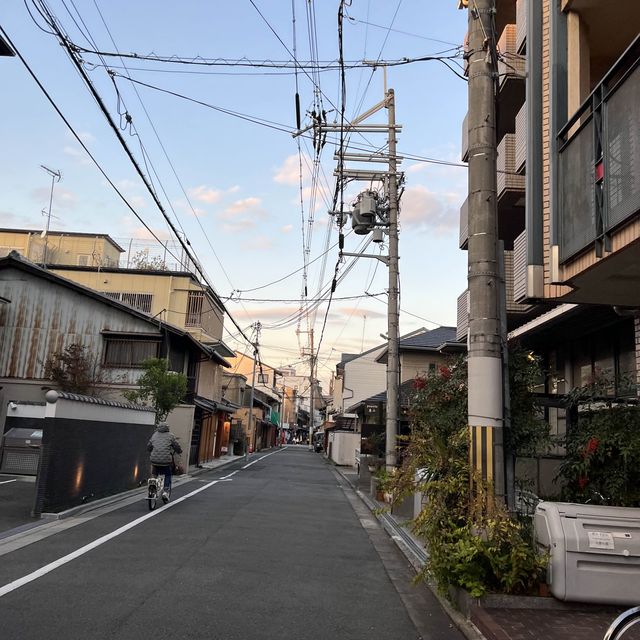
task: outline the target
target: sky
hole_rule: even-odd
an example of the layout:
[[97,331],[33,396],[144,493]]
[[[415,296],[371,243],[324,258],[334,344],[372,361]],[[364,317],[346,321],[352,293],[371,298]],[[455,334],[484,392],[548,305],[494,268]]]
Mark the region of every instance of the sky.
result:
[[[309,306],[332,279],[338,260],[338,231],[329,209],[334,190],[336,135],[328,134],[313,181],[314,153],[310,137],[294,138],[296,83],[305,125],[319,99],[330,123],[339,118],[342,95],[339,70],[338,0],[237,0],[233,2],[194,0],[45,0],[48,7],[75,45],[107,53],[132,53],[187,60],[284,61],[319,61],[334,67],[317,72],[259,66],[178,64],[82,53],[85,69],[177,229],[188,241],[214,287],[238,325],[253,340],[252,324],[261,322],[260,358],[272,367],[291,366],[305,374],[311,328],[318,353],[318,374],[326,392],[331,374],[343,353],[358,353],[385,342],[388,270],[381,260],[344,258],[338,265],[338,283],[330,305],[326,300],[298,320],[304,289]],[[466,253],[458,249],[459,210],[467,194],[467,170],[460,165],[461,127],[467,108],[467,84],[442,62],[436,60],[386,67],[386,82],[395,92],[399,155],[446,161],[445,165],[405,158],[400,166],[405,178],[400,204],[400,333],[456,323],[456,299],[466,287]],[[52,107],[18,58],[0,58],[3,98],[0,102],[0,227],[44,229],[52,179],[40,165],[62,172],[62,180],[54,186],[51,230],[108,234],[126,248],[153,237],[121,200]],[[169,248],[168,263],[180,258],[175,238],[71,60],[36,11],[33,0],[6,0],[0,7],[0,24],[94,157],[140,217]],[[353,0],[344,8],[343,46],[346,68],[345,117],[349,121],[384,98],[384,69],[362,65],[362,61],[393,61],[435,55],[453,55],[464,37],[467,17],[454,0]],[[228,317],[223,341],[243,353],[251,349]],[[383,133],[350,137],[351,151],[385,145]],[[344,251],[362,252],[363,237],[353,234],[347,221]],[[352,181],[344,192],[345,211],[368,183]],[[387,253],[372,243],[364,253]],[[384,109],[369,122],[384,123]]]

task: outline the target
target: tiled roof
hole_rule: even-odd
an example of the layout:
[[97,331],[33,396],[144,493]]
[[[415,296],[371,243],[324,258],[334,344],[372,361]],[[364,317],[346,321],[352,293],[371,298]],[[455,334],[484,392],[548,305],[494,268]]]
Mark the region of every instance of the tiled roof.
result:
[[405,348],[436,348],[447,342],[456,342],[456,327],[441,326],[430,331],[425,331],[421,333],[400,339],[400,349]]
[[[415,393],[414,382],[415,382],[413,378],[402,383],[399,388],[400,404],[402,406],[406,406],[410,397]],[[379,402],[386,403],[387,397],[387,393],[386,390],[368,398],[361,402],[370,403]]]

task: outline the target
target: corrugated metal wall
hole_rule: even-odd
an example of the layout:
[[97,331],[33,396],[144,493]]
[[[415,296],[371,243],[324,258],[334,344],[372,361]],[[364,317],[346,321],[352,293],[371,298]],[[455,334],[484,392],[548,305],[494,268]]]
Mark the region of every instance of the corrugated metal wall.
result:
[[[125,312],[61,286],[17,269],[8,268],[0,272],[0,295],[10,300],[10,304],[0,305],[0,377],[27,379],[42,379],[45,363],[49,355],[74,343],[80,343],[88,347],[101,361],[103,352],[102,330],[150,332],[157,329],[152,323],[133,317]],[[114,375],[138,375],[130,370],[113,370]],[[134,381],[123,379],[125,383]]]

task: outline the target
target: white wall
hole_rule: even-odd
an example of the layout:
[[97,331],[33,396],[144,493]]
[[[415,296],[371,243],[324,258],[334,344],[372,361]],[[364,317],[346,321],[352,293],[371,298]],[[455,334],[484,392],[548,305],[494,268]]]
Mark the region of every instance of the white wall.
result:
[[338,465],[343,466],[355,466],[355,451],[360,449],[360,433],[337,431],[333,430],[329,432],[328,445],[329,458]]
[[385,345],[361,355],[345,364],[343,383],[343,401],[342,412],[346,412],[349,408],[361,401],[386,390],[386,364],[375,362],[376,358],[386,349]]

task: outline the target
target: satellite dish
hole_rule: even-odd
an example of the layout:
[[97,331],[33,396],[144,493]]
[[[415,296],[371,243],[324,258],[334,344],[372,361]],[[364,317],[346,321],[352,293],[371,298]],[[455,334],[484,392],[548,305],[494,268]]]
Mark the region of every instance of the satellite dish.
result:
[[41,232],[40,237],[43,238],[47,235],[47,231],[46,229]]

